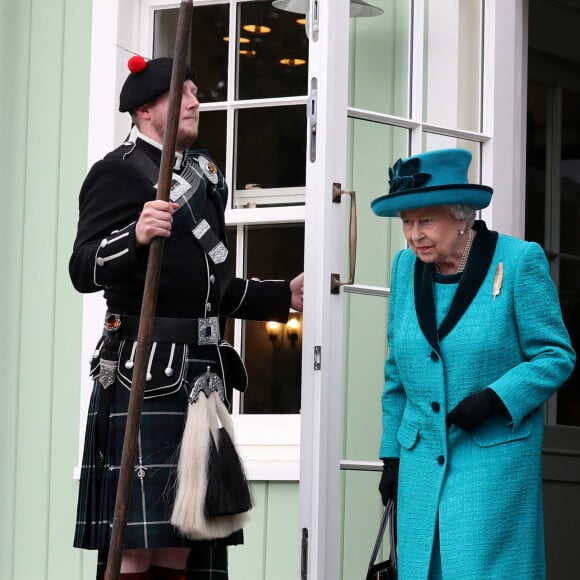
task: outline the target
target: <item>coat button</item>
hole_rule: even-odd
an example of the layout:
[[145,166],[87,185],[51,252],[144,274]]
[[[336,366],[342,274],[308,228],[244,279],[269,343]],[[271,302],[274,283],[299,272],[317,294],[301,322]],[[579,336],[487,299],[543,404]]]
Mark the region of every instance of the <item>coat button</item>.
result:
[[437,352],[433,350],[430,354],[430,357],[433,362],[437,362],[439,360],[439,356]]
[[101,257],[98,257],[96,260],[97,265],[101,267],[105,264],[105,260]]
[[206,305],[206,312],[211,312],[212,308],[211,302],[210,304],[209,301]]
[[434,412],[439,412],[440,410],[440,404],[437,402],[435,401],[431,403],[431,407]]
[[212,273],[209,278],[210,283],[213,284],[215,283],[215,277]]
[[445,462],[445,459],[443,455],[439,455],[437,458],[437,463],[442,466]]

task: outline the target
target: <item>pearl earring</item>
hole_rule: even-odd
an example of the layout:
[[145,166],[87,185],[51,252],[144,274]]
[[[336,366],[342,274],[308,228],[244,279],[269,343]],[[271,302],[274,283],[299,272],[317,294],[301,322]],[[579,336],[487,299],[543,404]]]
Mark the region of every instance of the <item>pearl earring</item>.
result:
[[463,230],[459,230],[459,234],[462,235],[465,233],[465,230],[461,229]]

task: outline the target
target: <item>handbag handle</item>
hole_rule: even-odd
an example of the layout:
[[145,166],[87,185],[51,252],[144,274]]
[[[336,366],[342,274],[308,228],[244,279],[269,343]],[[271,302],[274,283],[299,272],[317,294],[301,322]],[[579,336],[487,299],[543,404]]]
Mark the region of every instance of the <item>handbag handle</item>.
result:
[[382,544],[384,533],[388,525],[389,526],[390,554],[389,556],[394,570],[397,570],[397,549],[396,526],[396,504],[394,500],[389,500],[383,512],[378,533],[372,553],[369,565],[369,570],[373,567]]

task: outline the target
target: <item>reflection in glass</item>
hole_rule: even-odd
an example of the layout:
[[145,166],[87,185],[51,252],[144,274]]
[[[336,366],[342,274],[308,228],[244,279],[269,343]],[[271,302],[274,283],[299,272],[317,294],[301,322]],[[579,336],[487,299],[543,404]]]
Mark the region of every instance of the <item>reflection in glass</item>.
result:
[[410,28],[409,19],[409,0],[390,0],[380,6],[385,9],[383,15],[371,18],[350,18],[350,52],[352,64],[349,68],[349,106],[385,114],[391,114],[403,117],[410,116],[408,111],[410,78],[409,57]]
[[[229,5],[225,4],[194,7],[191,27],[189,64],[194,68],[197,74],[196,81],[199,90],[198,95],[200,102],[208,102],[225,101],[227,97],[228,45],[222,38],[227,37],[229,29]],[[179,9],[172,9],[156,10],[154,21],[154,40],[153,53],[154,57],[174,55],[175,37]]]
[[428,122],[448,127],[476,131],[480,131],[481,119],[480,110],[482,82],[482,38],[481,34],[482,0],[426,0],[426,7],[424,57],[425,65],[424,77],[425,96],[423,116]]
[[240,100],[304,95],[307,93],[308,61],[308,43],[303,23],[298,22],[298,15],[272,8],[271,2],[256,1],[240,3],[239,7],[238,28],[238,36],[246,38],[251,42],[239,47],[245,51],[238,56],[237,92],[236,98]]
[[305,106],[270,107],[255,109],[242,109],[237,111],[236,166],[235,188],[242,191],[249,186],[257,186],[264,189],[305,186],[306,164],[306,119]]
[[[248,389],[243,396],[241,413],[254,413],[294,414],[300,412],[300,397],[302,346],[302,313],[292,312],[287,324],[271,324],[266,321],[248,321],[244,323],[245,333],[243,352],[249,379]],[[304,224],[286,224],[273,226],[252,226],[246,228],[246,276],[264,279],[291,279],[303,270],[304,252]]]

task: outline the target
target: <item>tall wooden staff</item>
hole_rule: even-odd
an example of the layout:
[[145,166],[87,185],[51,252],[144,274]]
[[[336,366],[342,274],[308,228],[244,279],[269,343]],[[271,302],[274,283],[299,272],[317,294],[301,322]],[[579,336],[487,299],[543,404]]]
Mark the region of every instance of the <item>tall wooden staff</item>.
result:
[[[119,478],[105,580],[118,580],[120,571],[128,507],[130,498],[136,451],[143,401],[147,362],[150,356],[152,331],[164,243],[164,238],[156,237],[151,241],[150,246],[139,325],[135,361],[133,372]],[[169,94],[168,112],[161,159],[157,193],[156,199],[168,201],[173,168],[181,105],[183,85],[185,74],[188,42],[193,10],[192,0],[182,0],[179,11],[172,71]]]

